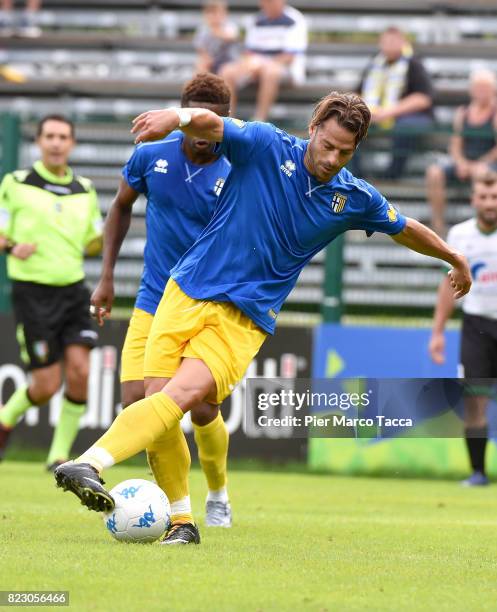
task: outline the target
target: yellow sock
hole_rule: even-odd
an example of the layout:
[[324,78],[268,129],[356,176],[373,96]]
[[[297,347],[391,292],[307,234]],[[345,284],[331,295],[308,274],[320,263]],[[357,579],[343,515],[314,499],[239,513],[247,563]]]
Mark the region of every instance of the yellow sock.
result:
[[220,411],[217,416],[212,422],[204,426],[201,426],[193,424],[195,441],[198,447],[199,459],[208,483],[208,487],[210,491],[217,491],[227,485],[227,459],[229,438],[229,434]]
[[171,504],[171,520],[173,524],[194,522],[191,510],[189,494],[189,471],[191,463],[191,456],[185,436],[179,423],[156,439],[147,449],[148,462],[158,485],[164,490]]
[[184,413],[173,400],[163,392],[158,392],[129,406],[118,415],[109,429],[93,446],[74,462],[79,463],[89,463],[99,471],[124,460],[151,446],[153,442],[167,431],[177,426]]

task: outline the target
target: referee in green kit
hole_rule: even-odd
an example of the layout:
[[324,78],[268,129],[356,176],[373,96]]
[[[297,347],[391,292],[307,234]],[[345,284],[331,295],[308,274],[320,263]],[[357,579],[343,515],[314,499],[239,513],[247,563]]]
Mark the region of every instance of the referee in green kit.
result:
[[68,164],[68,158],[75,144],[74,124],[62,115],[51,115],[43,118],[38,125],[36,141],[42,156],[29,170],[18,170],[5,176],[0,186],[0,250],[7,253],[7,273],[12,282],[12,298],[21,357],[31,375],[29,385],[16,390],[0,412],[0,460],[3,455],[11,432],[18,420],[30,406],[45,405],[65,381],[65,388],[62,409],[47,460],[47,469],[52,469],[69,458],[70,449],[78,432],[80,419],[86,407],[90,349],[95,346],[97,334],[89,313],[90,296],[84,282],[83,256],[99,254],[102,244],[102,221],[95,190],[90,180],[74,175]]

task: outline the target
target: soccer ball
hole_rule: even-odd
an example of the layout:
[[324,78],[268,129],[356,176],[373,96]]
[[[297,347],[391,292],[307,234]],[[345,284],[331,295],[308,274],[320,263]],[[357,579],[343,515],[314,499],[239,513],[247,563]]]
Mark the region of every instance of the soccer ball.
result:
[[146,543],[155,541],[164,533],[169,526],[170,518],[170,505],[166,495],[157,485],[149,481],[140,479],[131,479],[122,482],[109,491],[115,501],[115,507],[112,511],[104,513],[103,520],[108,532],[117,540],[124,542],[137,542]]

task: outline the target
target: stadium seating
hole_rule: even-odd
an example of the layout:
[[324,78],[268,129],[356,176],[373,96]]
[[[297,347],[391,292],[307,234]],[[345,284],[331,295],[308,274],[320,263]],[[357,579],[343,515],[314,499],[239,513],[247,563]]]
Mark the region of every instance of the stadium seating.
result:
[[[369,36],[382,31],[385,27],[394,23],[412,33],[419,41],[450,39],[454,40],[468,37],[496,35],[497,25],[494,18],[497,10],[493,0],[479,0],[469,3],[458,0],[421,0],[414,5],[393,0],[381,0],[373,5],[366,0],[336,1],[331,4],[323,0],[296,0],[292,4],[306,13],[312,32],[335,34],[365,34]],[[184,32],[191,32],[199,22],[202,0],[189,0],[185,2],[171,2],[164,0],[122,1],[110,0],[68,3],[63,0],[44,0],[44,10],[39,13],[39,23],[45,29],[80,29],[118,31],[123,33],[158,34],[175,37]],[[256,9],[257,3],[252,0],[238,0],[230,2],[230,10],[234,19],[243,25],[244,17]]]

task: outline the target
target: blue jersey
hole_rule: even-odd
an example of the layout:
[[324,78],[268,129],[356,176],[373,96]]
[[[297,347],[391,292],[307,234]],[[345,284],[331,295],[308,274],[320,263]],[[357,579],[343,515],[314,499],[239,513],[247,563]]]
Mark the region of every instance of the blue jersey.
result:
[[340,234],[350,229],[363,229],[369,234],[378,231],[394,235],[404,228],[406,219],[372,186],[343,169],[327,183],[321,183],[307,171],[303,161],[308,141],[289,135],[270,124],[255,122],[244,123],[236,119],[225,118],[224,123],[224,137],[218,148],[231,161],[232,169],[221,195],[213,218],[192,247],[183,256],[170,274],[191,298],[232,302],[266,332],[273,333],[278,312],[295,284],[302,269],[319,251]]
[[187,158],[182,149],[183,133],[177,130],[161,141],[139,144],[123,170],[124,178],[130,187],[146,196],[147,200],[146,217],[147,240],[144,253],[144,268],[135,306],[151,314],[155,313],[169,277],[170,270],[193,243],[212,217],[219,195],[230,170],[230,163],[222,156],[210,164],[198,166],[194,164]]

